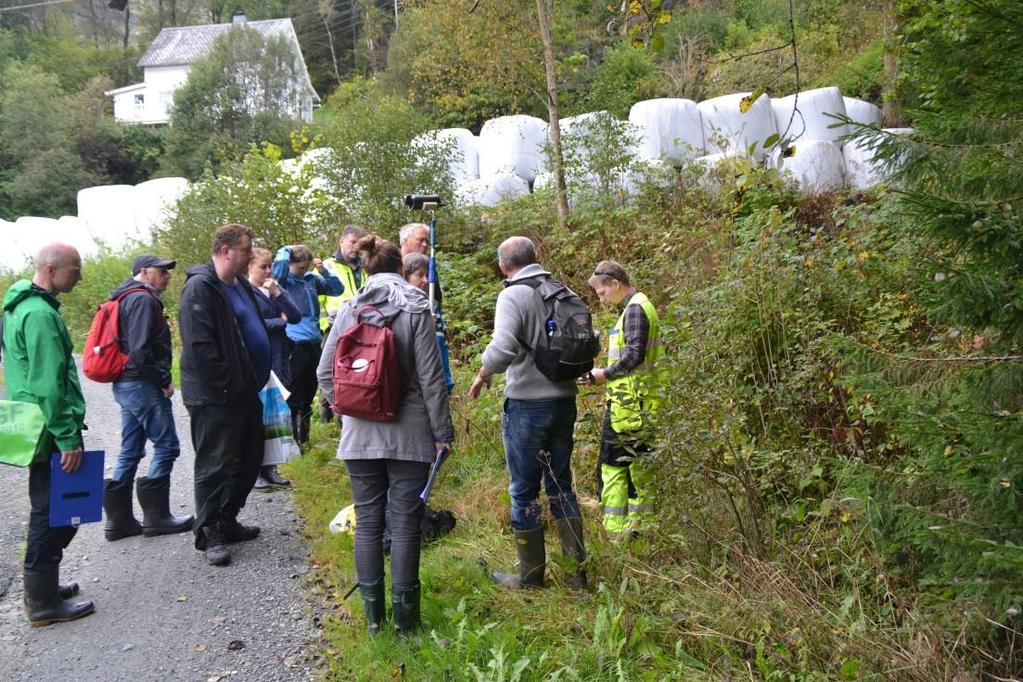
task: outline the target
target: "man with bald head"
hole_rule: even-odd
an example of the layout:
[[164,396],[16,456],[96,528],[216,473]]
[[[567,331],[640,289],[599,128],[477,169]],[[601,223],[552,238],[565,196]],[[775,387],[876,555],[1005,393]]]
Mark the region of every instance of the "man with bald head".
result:
[[536,250],[532,240],[517,235],[506,240],[498,247],[498,265],[507,278],[497,299],[492,340],[482,354],[482,366],[470,389],[470,396],[476,400],[495,374],[507,372],[502,432],[510,480],[511,518],[519,562],[518,573],[493,573],[493,579],[504,586],[519,588],[543,588],[546,557],[539,494],[543,484],[565,556],[576,560],[568,579],[569,586],[575,589],[585,588],[586,576],[580,565],[585,560],[580,509],[574,492],[571,466],[576,408],[576,381],[552,382],[536,366],[533,353],[547,333],[547,306],[534,286],[552,275],[537,263]]
[[63,471],[72,472],[79,468],[83,450],[82,431],[84,427],[85,404],[72,354],[72,342],[65,323],[59,312],[58,294],[70,292],[81,279],[81,259],[74,247],[56,242],[41,249],[34,259],[35,272],[32,280],[18,280],[4,295],[2,342],[8,400],[38,404],[46,421],[29,468],[30,513],[24,562],[24,607],[31,626],[36,627],[80,618],[93,612],[92,601],[74,602],[66,600],[78,592],[77,584],[59,586],[59,568],[64,550],[76,534],[75,527],[50,527],[50,454],[60,451]]

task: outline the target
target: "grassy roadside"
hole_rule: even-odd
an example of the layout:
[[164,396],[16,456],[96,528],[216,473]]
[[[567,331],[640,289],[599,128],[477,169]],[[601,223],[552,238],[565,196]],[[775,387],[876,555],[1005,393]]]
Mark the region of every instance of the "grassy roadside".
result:
[[[605,542],[600,533],[596,503],[592,496],[596,424],[599,408],[594,397],[582,399],[575,464],[586,520],[591,590],[581,595],[565,588],[559,547],[552,529],[547,532],[549,589],[539,592],[507,592],[488,582],[484,567],[510,569],[515,559],[507,517],[508,499],[500,436],[500,389],[496,388],[476,404],[459,394],[452,402],[459,440],[435,490],[432,505],[452,509],[459,520],[454,533],[424,550],[422,561],[424,635],[404,642],[389,634],[372,640],[365,635],[361,604],[357,593],[346,602],[341,597],[355,582],[351,536],[332,536],[326,527],[337,510],[351,501],[343,464],[335,459],[337,428],[327,424],[314,428],[311,454],[286,466],[295,483],[296,501],[312,545],[312,560],[320,566],[312,591],[334,607],[324,621],[327,679],[388,680],[398,678],[432,680],[627,679],[702,678],[701,662],[676,649],[667,626],[674,609],[652,614],[650,598],[637,599],[642,566],[658,562],[654,548],[634,545],[631,549]],[[458,384],[468,386],[468,374]]]

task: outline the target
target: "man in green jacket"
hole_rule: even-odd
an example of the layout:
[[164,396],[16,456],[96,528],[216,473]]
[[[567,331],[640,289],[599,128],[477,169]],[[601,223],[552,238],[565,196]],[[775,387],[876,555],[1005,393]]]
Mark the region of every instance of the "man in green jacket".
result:
[[60,312],[56,294],[70,292],[81,279],[81,259],[74,247],[56,242],[41,249],[35,258],[35,273],[32,280],[19,280],[8,289],[4,297],[2,346],[8,399],[38,405],[44,415],[46,426],[38,442],[29,473],[30,514],[24,563],[24,607],[31,626],[36,627],[80,618],[93,612],[93,602],[74,602],[65,600],[78,592],[77,584],[59,586],[59,566],[65,549],[77,533],[74,527],[50,527],[50,454],[59,451],[63,470],[71,473],[79,468],[83,450],[82,432],[84,425],[85,404],[72,354],[72,341]]

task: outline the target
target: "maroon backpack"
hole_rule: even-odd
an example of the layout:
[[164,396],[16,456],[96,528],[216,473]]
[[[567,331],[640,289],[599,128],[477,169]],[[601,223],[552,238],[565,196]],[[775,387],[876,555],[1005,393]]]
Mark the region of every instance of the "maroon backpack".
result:
[[400,378],[395,336],[386,321],[376,325],[363,318],[368,311],[379,312],[374,306],[364,306],[357,312],[356,323],[343,332],[338,339],[333,358],[333,409],[334,413],[372,421],[391,421],[397,416],[403,395]]

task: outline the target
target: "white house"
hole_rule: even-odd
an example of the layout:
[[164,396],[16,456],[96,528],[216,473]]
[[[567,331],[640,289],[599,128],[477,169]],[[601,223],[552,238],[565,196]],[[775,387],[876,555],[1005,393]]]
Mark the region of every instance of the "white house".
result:
[[312,108],[321,101],[311,84],[291,18],[254,21],[246,21],[244,15],[236,15],[231,23],[165,28],[158,35],[137,64],[144,69],[144,82],[118,88],[104,93],[114,99],[114,120],[125,123],[158,125],[168,123],[174,92],[186,82],[192,63],[209,52],[216,38],[236,25],[243,25],[256,30],[265,36],[282,35],[292,43],[301,62],[299,90],[303,92],[300,105],[293,115],[307,122],[312,122]]

